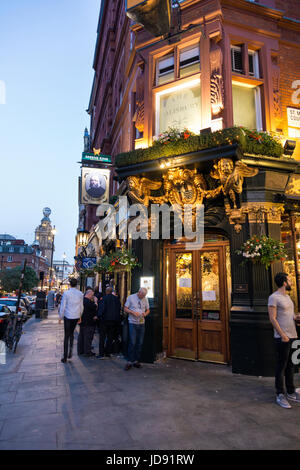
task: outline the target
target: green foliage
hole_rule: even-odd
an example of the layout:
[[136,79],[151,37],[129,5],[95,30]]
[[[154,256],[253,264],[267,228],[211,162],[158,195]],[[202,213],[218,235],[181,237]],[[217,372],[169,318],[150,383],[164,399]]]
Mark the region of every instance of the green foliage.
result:
[[276,139],[276,137],[272,137],[269,133],[263,132],[251,131],[244,127],[240,128],[245,132],[246,140],[246,144],[245,153],[265,155],[270,156],[277,157],[281,157],[283,153],[283,148],[279,140]]
[[136,257],[131,250],[118,250],[114,252],[108,254],[102,257],[93,268],[83,271],[86,276],[92,276],[96,273],[112,273],[116,270],[120,269],[131,270],[135,268],[141,266]]
[[[0,273],[0,279],[2,288],[6,291],[9,292],[13,291],[19,288],[20,281],[22,268],[20,267],[16,267],[9,270],[5,270]],[[39,284],[39,280],[34,270],[30,267],[26,267],[24,278],[23,287],[23,291],[30,291]]]
[[287,256],[284,248],[284,244],[272,238],[265,235],[260,236],[254,235],[244,243],[241,247],[241,249],[236,251],[236,254],[241,255],[248,260],[255,262],[259,262],[265,265],[266,269],[275,261],[281,261],[285,260]]
[[283,153],[283,147],[277,140],[267,133],[252,131],[242,127],[234,127],[206,134],[198,135],[186,134],[188,131],[181,133],[180,137],[178,136],[179,132],[174,129],[170,129],[158,138],[151,147],[144,149],[139,149],[117,155],[116,158],[116,166],[121,167],[135,164],[146,161],[156,160],[161,158],[185,154],[211,148],[217,148],[225,145],[238,144],[241,150],[245,153],[257,154],[276,157],[280,157]]

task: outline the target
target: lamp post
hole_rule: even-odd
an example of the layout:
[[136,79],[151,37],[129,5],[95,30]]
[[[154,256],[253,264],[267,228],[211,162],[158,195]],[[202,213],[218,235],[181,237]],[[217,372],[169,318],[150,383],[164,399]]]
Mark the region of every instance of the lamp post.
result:
[[49,292],[51,288],[51,287],[53,271],[53,262],[54,244],[54,239],[57,232],[57,231],[54,226],[52,230],[51,229],[52,239],[51,256],[50,270],[49,283]]
[[66,257],[65,251],[63,255],[62,254],[63,262],[63,268],[62,281],[62,285],[64,281],[64,272],[65,260],[67,256]]

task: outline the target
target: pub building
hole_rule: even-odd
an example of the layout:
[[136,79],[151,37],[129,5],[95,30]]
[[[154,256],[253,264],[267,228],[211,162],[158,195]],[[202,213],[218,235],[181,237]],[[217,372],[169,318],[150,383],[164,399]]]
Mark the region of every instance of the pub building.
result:
[[[142,285],[150,287],[149,297],[151,312],[146,322],[146,334],[143,353],[145,361],[152,362],[162,353],[170,357],[230,365],[233,373],[266,376],[274,375],[273,330],[268,318],[267,297],[276,289],[273,279],[277,271],[289,272],[293,285],[292,295],[296,311],[300,308],[300,264],[300,14],[296,1],[270,0],[257,1],[237,0],[134,1],[102,0],[94,62],[95,74],[88,112],[91,117],[90,146],[112,157],[110,184],[110,201],[115,202],[117,196],[127,195],[129,203],[140,203],[149,208],[154,203],[171,205],[204,204],[204,245],[198,249],[191,249],[186,240],[172,233],[169,239],[100,240],[95,207],[93,225],[84,228],[89,231],[89,242],[99,259],[106,253],[125,247],[133,250],[142,266],[130,271],[119,269],[112,276],[122,299]],[[243,258],[237,251],[254,234],[259,241],[263,235],[284,243],[288,257],[274,260],[269,266]]]

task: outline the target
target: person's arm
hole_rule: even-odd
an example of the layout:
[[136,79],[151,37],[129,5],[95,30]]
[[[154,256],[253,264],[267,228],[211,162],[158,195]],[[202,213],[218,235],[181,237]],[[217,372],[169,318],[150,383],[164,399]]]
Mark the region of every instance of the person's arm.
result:
[[145,318],[148,314],[149,316],[150,311],[148,299],[146,299],[146,310],[144,314],[143,315]]
[[277,332],[281,337],[283,342],[288,342],[289,340],[289,338],[281,328],[277,320],[277,310],[276,306],[269,306],[268,308],[269,318],[271,323]]
[[84,297],[82,294],[81,305],[80,312],[80,316],[78,322],[78,324],[80,324],[82,320],[82,316],[84,309]]
[[66,296],[67,295],[63,294],[60,305],[59,312],[58,310],[59,316],[59,321],[61,321],[64,316],[64,314],[66,306]]
[[140,317],[140,313],[134,311],[125,306],[124,309],[125,312],[129,314],[131,314],[137,317]]
[[144,315],[145,318],[150,312],[150,309],[148,308],[143,315]]

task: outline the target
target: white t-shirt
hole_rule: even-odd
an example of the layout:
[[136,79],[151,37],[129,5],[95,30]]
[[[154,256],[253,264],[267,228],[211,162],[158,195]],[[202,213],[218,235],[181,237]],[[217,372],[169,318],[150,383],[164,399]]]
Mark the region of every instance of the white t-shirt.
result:
[[[277,316],[277,320],[281,328],[284,332],[290,339],[297,338],[297,333],[295,325],[294,316],[294,305],[289,295],[285,295],[280,293],[276,291],[269,297],[268,302],[268,306],[276,307]],[[281,337],[274,327],[274,337],[279,338]]]

